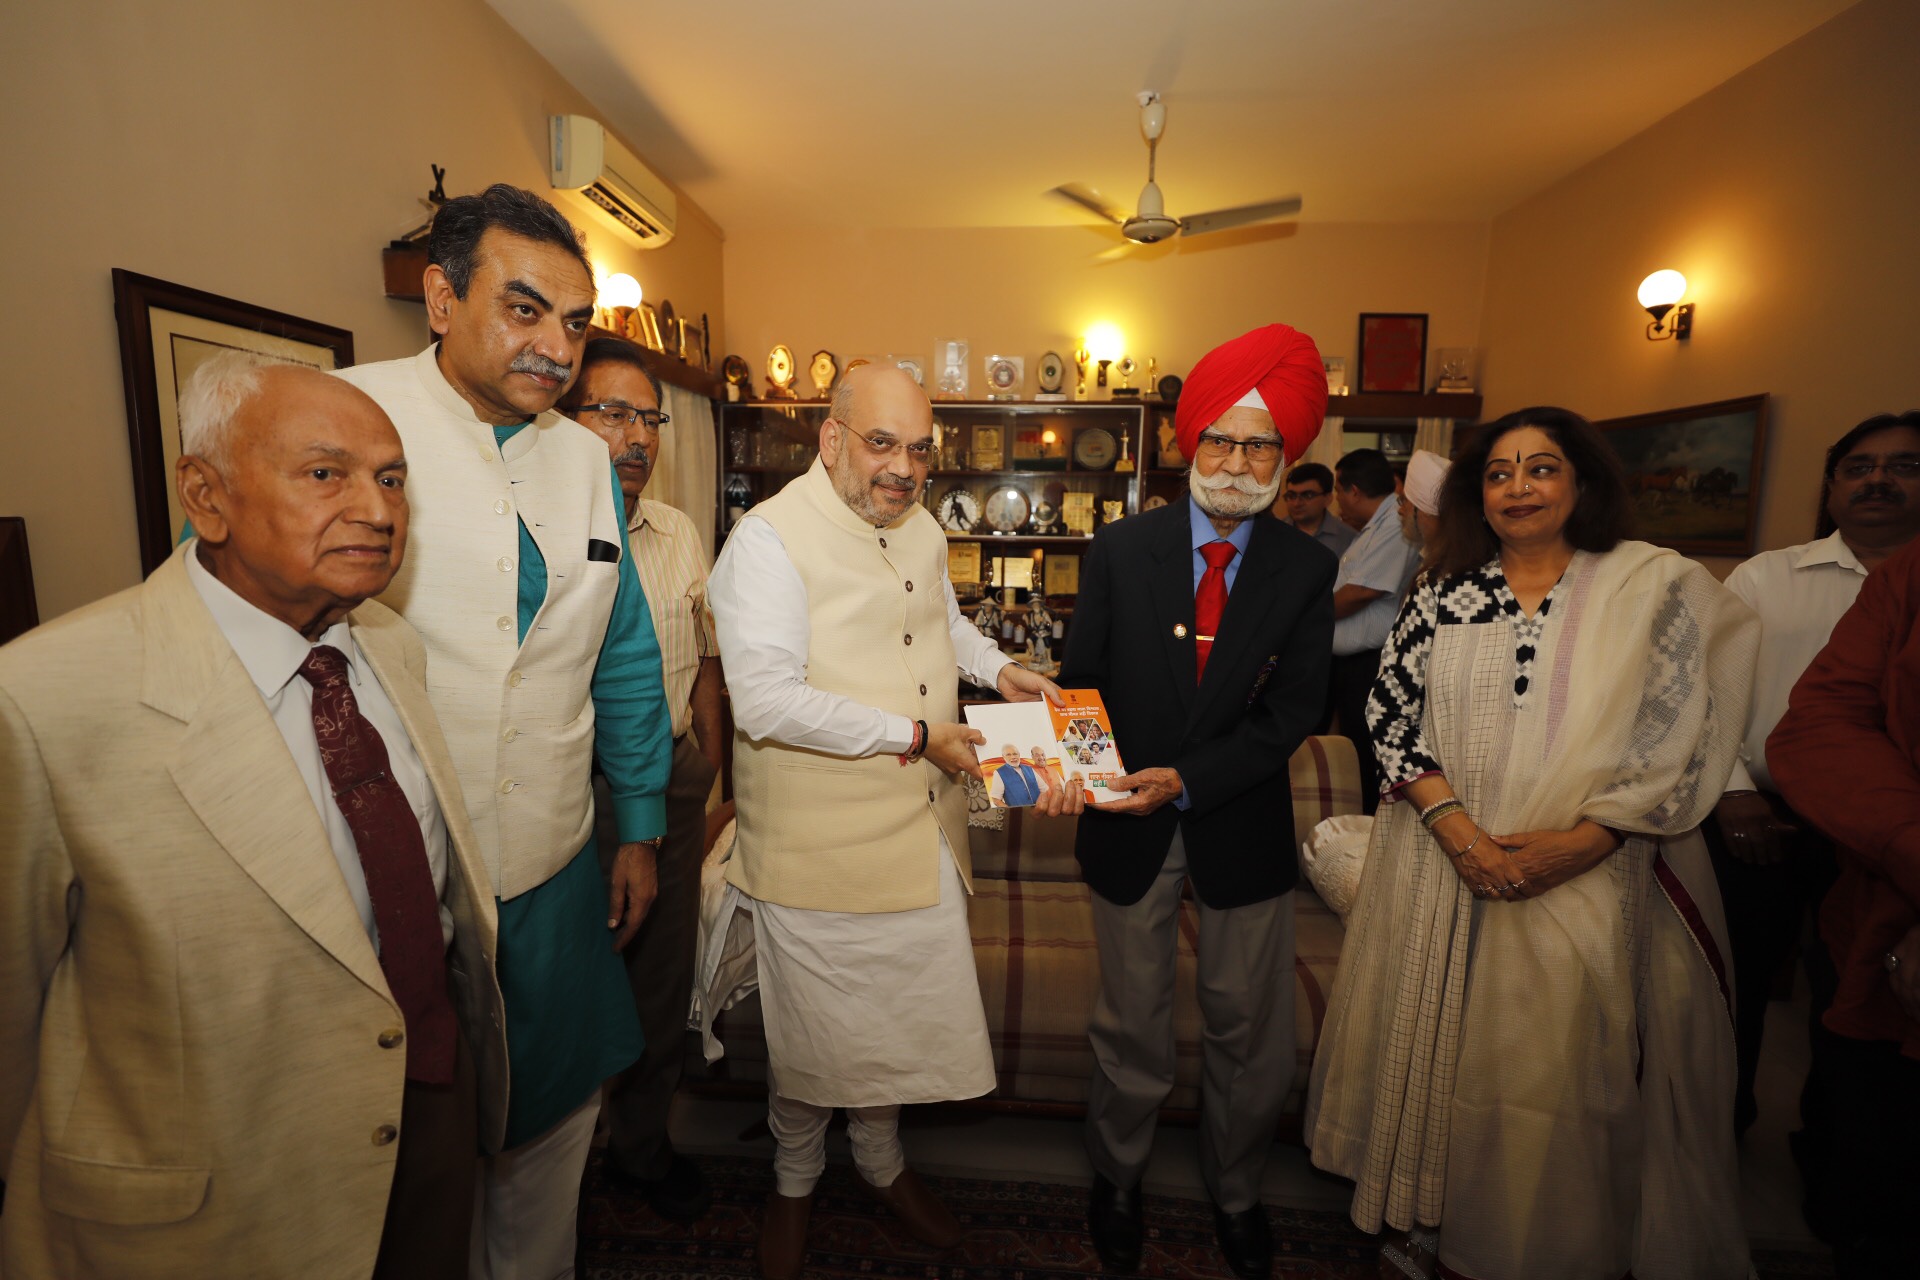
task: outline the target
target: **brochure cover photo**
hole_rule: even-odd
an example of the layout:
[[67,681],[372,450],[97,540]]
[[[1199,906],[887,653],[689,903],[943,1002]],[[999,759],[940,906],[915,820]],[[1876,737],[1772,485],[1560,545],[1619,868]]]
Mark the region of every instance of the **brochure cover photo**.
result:
[[1090,690],[1064,690],[1062,707],[1056,708],[1044,700],[1024,703],[970,705],[963,709],[967,723],[985,734],[986,742],[975,747],[993,806],[1002,808],[1034,806],[1058,788],[1078,787],[1089,804],[1113,803],[1132,793],[1112,789],[1110,781],[1125,774],[1106,711],[1097,692]]

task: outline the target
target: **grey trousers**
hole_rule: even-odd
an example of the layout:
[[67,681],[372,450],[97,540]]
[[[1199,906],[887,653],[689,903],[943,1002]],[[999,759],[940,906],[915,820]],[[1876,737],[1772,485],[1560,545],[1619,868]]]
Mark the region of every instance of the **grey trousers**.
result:
[[[1204,1025],[1200,1157],[1203,1179],[1216,1205],[1234,1213],[1258,1204],[1267,1152],[1295,1070],[1294,977],[1294,893],[1232,909],[1212,909],[1198,903],[1197,994]],[[1100,990],[1089,1031],[1095,1061],[1088,1104],[1087,1142],[1093,1169],[1123,1189],[1137,1185],[1149,1161],[1158,1111],[1174,1083],[1176,1058],[1173,1018],[1180,899],[1187,868],[1183,839],[1176,833],[1161,873],[1140,902],[1123,908],[1092,894],[1093,919],[1100,960]]]
[[[688,734],[676,742],[666,798],[667,833],[658,857],[658,896],[623,958],[646,1043],[639,1061],[612,1078],[605,1101],[610,1155],[626,1173],[651,1180],[664,1174],[673,1154],[667,1131],[668,1111],[682,1075],[697,943],[700,873],[705,841],[705,805],[715,774]],[[618,845],[612,826],[612,807],[604,779],[596,779],[596,827],[603,874],[609,874]]]

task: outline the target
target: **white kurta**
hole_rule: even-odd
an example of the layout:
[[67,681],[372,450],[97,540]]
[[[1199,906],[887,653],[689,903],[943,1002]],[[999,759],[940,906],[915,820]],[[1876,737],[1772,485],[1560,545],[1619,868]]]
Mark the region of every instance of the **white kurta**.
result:
[[[753,900],[731,885],[709,940],[725,940],[736,911],[752,913],[757,972],[773,1087],[783,1097],[823,1106],[860,1107],[978,1097],[995,1087],[995,1074],[971,947],[964,887],[952,849],[940,838],[941,894],[936,906],[900,912],[850,913],[799,909]],[[851,758],[903,752],[911,744],[912,724],[904,718],[807,684],[810,626],[805,587],[779,536],[768,522],[749,515],[729,535],[708,588],[737,724],[750,736]],[[944,573],[941,581],[960,675],[990,689],[1009,660],[963,618]],[[708,993],[708,1007],[725,1007],[725,993]]]

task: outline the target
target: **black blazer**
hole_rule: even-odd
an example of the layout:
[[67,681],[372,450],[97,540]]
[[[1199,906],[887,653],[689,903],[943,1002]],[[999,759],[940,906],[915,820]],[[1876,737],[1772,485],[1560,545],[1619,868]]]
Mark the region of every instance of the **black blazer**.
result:
[[1178,824],[1196,894],[1208,907],[1227,908],[1268,900],[1295,887],[1297,867],[1288,765],[1291,754],[1313,730],[1325,706],[1333,630],[1332,586],[1338,563],[1327,547],[1265,513],[1256,518],[1201,683],[1195,677],[1193,572],[1189,501],[1184,499],[1101,528],[1087,555],[1059,682],[1065,688],[1096,688],[1108,709],[1125,768],[1175,767],[1192,803],[1183,813],[1170,802],[1147,817],[1101,813],[1090,804],[1077,823],[1076,854],[1087,882],[1101,897],[1122,906],[1139,902],[1159,872]]

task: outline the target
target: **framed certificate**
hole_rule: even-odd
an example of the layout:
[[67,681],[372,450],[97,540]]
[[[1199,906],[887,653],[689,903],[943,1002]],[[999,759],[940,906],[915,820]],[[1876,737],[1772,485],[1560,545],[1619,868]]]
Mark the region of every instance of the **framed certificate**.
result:
[[972,444],[972,465],[974,470],[1000,470],[1006,465],[1002,429],[998,427],[981,426],[974,428]]

